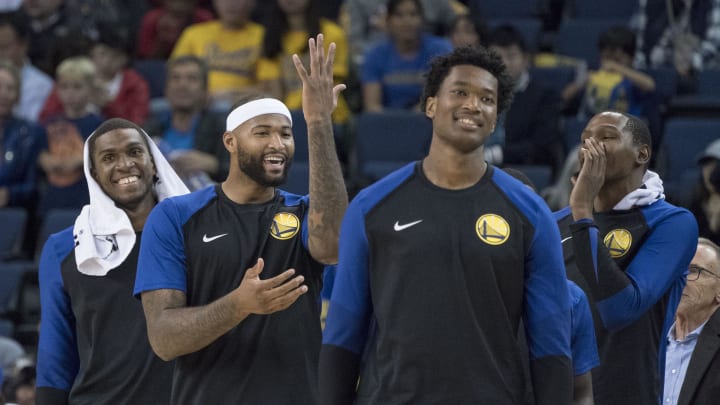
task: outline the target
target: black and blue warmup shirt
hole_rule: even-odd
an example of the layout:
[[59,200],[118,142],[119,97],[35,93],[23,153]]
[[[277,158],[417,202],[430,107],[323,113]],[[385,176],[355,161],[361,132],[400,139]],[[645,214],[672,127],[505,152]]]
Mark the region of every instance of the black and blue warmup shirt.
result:
[[[423,174],[420,161],[406,166],[362,191],[350,204],[342,224],[339,261],[321,351],[321,396],[326,404],[346,403],[354,396],[357,404],[525,404],[529,390],[534,389],[538,404],[567,404],[572,399],[572,370],[570,358],[570,305],[557,228],[545,203],[526,186],[500,170],[489,166],[486,174],[476,185],[464,190],[442,190],[428,181]],[[529,347],[523,348],[516,338],[522,318]],[[528,348],[530,354],[531,382],[526,371]],[[359,374],[359,385],[355,394],[354,389]]]
[[575,376],[579,376],[589,372],[599,365],[599,358],[592,316],[588,300],[585,294],[579,286],[570,280],[567,280],[568,287],[570,295],[571,311],[571,342],[573,371]]
[[205,348],[177,359],[172,392],[172,402],[176,404],[212,404],[231,403],[254,404],[315,404],[317,400],[317,368],[321,338],[319,298],[323,266],[311,257],[307,248],[307,227],[308,197],[291,194],[279,190],[270,202],[259,204],[236,204],[223,193],[220,186],[213,186],[193,193],[164,200],[152,211],[145,226],[135,289],[135,294],[158,289],[175,289],[185,293],[188,307],[202,306],[217,300],[239,286],[246,270],[254,265],[260,256],[264,259],[265,265],[260,277],[265,280],[292,268],[304,277],[309,290],[287,309],[268,315],[250,315],[238,325]]
[[568,278],[576,283],[586,292],[593,314],[600,356],[600,366],[592,371],[595,405],[620,405],[657,404],[662,393],[662,377],[664,373],[665,337],[671,324],[685,284],[688,266],[696,250],[698,231],[694,217],[686,210],[660,200],[650,205],[629,210],[594,213],[594,222],[587,219],[574,221],[569,207],[555,213],[561,233]]
[[77,271],[74,249],[73,229],[70,227],[50,237],[43,248],[39,268],[42,320],[37,363],[37,405],[56,404],[169,404],[173,367],[173,362],[164,362],[153,353],[148,340],[145,320],[140,302],[133,297],[133,291],[141,236],[138,232],[135,245],[123,263],[103,276],[88,276]]

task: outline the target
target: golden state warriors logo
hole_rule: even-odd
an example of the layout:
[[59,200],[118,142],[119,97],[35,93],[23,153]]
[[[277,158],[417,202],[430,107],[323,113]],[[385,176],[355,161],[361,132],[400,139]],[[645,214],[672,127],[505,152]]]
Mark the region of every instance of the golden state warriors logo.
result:
[[632,244],[632,237],[629,231],[622,229],[615,229],[606,234],[603,241],[606,247],[607,247],[612,258],[618,258],[624,256],[629,250]]
[[478,218],[475,226],[478,237],[484,242],[491,245],[500,245],[506,242],[510,234],[510,229],[509,225],[505,219],[495,214],[486,214]]
[[275,215],[272,222],[270,232],[273,237],[280,240],[286,240],[290,239],[296,235],[300,228],[300,223],[298,217],[291,213],[281,212]]

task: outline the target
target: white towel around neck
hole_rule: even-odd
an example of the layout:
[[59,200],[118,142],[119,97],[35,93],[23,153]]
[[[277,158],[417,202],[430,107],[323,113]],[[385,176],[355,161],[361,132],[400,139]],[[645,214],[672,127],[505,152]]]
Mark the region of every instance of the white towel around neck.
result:
[[[122,264],[134,247],[136,240],[136,235],[128,216],[123,210],[117,207],[112,199],[102,190],[100,186],[91,175],[91,161],[89,155],[89,140],[95,135],[94,131],[84,144],[84,173],[87,180],[89,190],[90,204],[84,206],[75,222],[73,232],[75,244],[75,256],[78,272],[92,276],[104,276],[111,270]],[[166,198],[189,193],[188,189],[167,161],[150,137],[142,130],[142,134],[146,139],[156,167],[157,180],[153,188],[159,202]]]
[[648,169],[643,177],[643,182],[642,186],[626,195],[619,203],[614,206],[614,210],[628,210],[634,207],[640,207],[649,205],[661,199],[665,199],[663,183],[658,174]]

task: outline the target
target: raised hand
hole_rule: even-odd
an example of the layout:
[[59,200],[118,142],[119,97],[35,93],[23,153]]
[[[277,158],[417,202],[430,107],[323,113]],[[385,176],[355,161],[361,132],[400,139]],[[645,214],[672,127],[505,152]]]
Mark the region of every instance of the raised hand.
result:
[[584,140],[579,152],[580,156],[581,167],[570,196],[570,204],[575,220],[583,218],[592,218],[594,201],[604,184],[607,160],[604,145],[593,138],[588,138]]
[[293,62],[303,84],[302,101],[304,115],[307,122],[318,119],[329,118],[337,103],[340,92],[346,88],[345,84],[334,85],[333,74],[333,67],[336,44],[331,42],[325,55],[323,34],[318,34],[317,39],[309,38],[310,72],[308,72],[297,54],[293,54]]
[[304,280],[303,276],[294,277],[295,269],[290,269],[272,278],[263,280],[259,277],[264,267],[264,260],[260,257],[256,264],[247,270],[242,281],[233,293],[239,311],[254,314],[270,314],[287,308],[295,302],[300,296],[308,291],[308,287],[302,284]]

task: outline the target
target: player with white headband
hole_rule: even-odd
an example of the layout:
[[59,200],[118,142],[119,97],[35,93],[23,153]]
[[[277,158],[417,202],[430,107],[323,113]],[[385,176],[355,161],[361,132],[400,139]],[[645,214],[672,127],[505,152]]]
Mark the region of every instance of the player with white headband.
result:
[[295,54],[293,60],[303,85],[303,113],[307,123],[310,173],[309,195],[302,196],[289,193],[278,188],[286,179],[295,149],[290,112],[282,102],[272,98],[250,97],[236,104],[228,116],[223,141],[231,156],[229,176],[222,184],[162,202],[150,215],[143,236],[134,294],[142,297],[151,347],[164,360],[177,359],[173,384],[172,403],[193,404],[224,403],[313,404],[318,402],[317,371],[321,336],[318,304],[323,266],[336,262],[340,222],[347,204],[347,195],[334,145],[331,116],[344,85],[334,85],[332,72],[335,44],[330,44],[326,54],[322,34],[309,40],[310,60],[309,73]]

